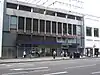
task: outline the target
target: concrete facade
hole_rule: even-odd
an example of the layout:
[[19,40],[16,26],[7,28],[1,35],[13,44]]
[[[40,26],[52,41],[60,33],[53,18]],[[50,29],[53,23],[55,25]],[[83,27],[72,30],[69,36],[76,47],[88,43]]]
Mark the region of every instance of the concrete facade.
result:
[[[88,47],[88,41],[86,41],[87,38],[89,37],[85,36],[84,32],[86,28],[86,25],[90,24],[86,22],[90,22],[84,18],[84,15],[79,13],[57,9],[48,8],[37,5],[30,4],[22,2],[20,2],[13,0],[6,0],[5,5],[4,3],[5,9],[4,7],[4,12],[3,16],[4,16],[3,20],[3,24],[1,23],[3,26],[1,33],[2,31],[3,33],[2,38],[2,42],[1,57],[7,58],[12,58],[17,57],[15,56],[21,57],[23,56],[23,52],[26,48],[29,55],[30,50],[34,48],[32,47],[26,47],[26,44],[31,44],[37,45],[36,42],[40,45],[38,45],[39,49],[43,48],[44,50],[44,47],[46,52],[50,51],[52,55],[52,50],[49,50],[56,47],[58,54],[58,56],[61,51],[61,45],[61,44],[65,43],[71,46],[74,44],[74,45],[78,45],[77,44],[79,45],[75,48],[69,48],[69,51],[75,52],[73,51],[78,49],[77,48],[82,49],[82,50],[87,47]],[[23,17],[24,19],[24,29],[19,29],[19,17]],[[15,16],[16,18],[16,25],[13,30],[12,28],[11,30],[11,20],[12,16]],[[38,31],[36,32],[32,29],[34,29],[33,26],[34,22],[33,24],[34,19],[38,19]],[[30,11],[26,11],[22,10],[19,9],[20,5],[27,6],[31,8],[31,10]],[[26,30],[27,28],[26,19],[29,18],[31,19],[31,28],[30,30]],[[43,14],[33,12],[34,9],[32,8],[37,8],[46,10],[43,13]],[[16,9],[11,8],[7,8],[7,3],[17,4],[16,5]],[[44,32],[41,32],[40,29],[41,29],[40,24],[40,20],[43,20],[44,22]],[[50,32],[45,32],[49,29],[46,28],[46,22],[49,21],[50,23]],[[53,31],[52,25],[53,27],[53,22],[57,23],[56,24],[56,31],[57,32],[53,33],[52,29]],[[51,11],[56,14],[53,15],[55,16],[48,15],[46,14],[47,10]],[[71,34],[69,34],[69,31],[68,24],[71,24],[71,31],[70,29]],[[50,44],[50,41],[55,43],[54,45],[45,45],[49,42]],[[71,19],[67,17],[70,15],[74,16],[74,19]],[[64,24],[66,24],[66,33],[64,33]],[[64,15],[63,17],[56,16],[60,13]],[[74,33],[74,25],[76,25],[75,36]],[[23,36],[21,36],[19,39],[19,35],[22,35],[26,37],[20,38]],[[77,17],[80,17],[81,19],[82,20],[78,20]],[[60,46],[55,46],[57,45],[56,44],[58,45],[59,41],[60,42]],[[21,46],[21,44],[22,46],[24,41],[24,46],[23,47],[19,47]],[[96,46],[98,49],[98,45],[96,41]],[[58,24],[62,25],[58,28]],[[40,44],[40,43],[44,42],[46,44]],[[85,41],[84,42],[84,37],[85,39]],[[27,38],[28,35],[29,38]],[[40,51],[42,50],[37,50]],[[38,38],[40,39],[37,39]],[[19,45],[20,43],[20,46]]]

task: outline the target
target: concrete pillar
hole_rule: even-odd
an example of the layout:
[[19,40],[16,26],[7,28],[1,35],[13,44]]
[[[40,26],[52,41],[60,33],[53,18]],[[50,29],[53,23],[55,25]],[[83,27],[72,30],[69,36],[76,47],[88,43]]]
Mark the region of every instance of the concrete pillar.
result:
[[24,19],[24,32],[26,32],[26,16]]
[[55,16],[57,16],[57,13],[55,13]]
[[52,33],[52,20],[51,23],[51,27],[50,25],[51,29],[51,35]]
[[18,31],[18,19],[19,17],[17,15],[17,33]]
[[33,8],[31,8],[31,12],[33,12]]
[[17,10],[19,10],[19,5],[18,3]]
[[46,19],[45,21],[45,35],[46,33]]
[[31,33],[33,33],[33,17],[31,20]]

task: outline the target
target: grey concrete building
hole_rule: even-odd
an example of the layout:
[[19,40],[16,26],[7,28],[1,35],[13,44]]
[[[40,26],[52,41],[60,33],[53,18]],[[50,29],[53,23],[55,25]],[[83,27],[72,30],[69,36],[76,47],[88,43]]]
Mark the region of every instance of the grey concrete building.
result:
[[3,21],[2,38],[2,44],[1,53],[1,57],[6,58],[12,58],[19,57],[23,57],[23,52],[25,51],[27,56],[27,58],[32,51],[34,53],[33,56],[37,56],[40,51],[41,55],[42,56],[52,56],[52,53],[55,49],[57,52],[57,56],[59,56],[62,50],[69,52],[72,52],[78,50],[81,52],[83,52],[84,44],[84,21],[83,17],[85,17],[81,14],[69,11],[67,11],[59,9],[53,9],[46,7],[30,4],[13,0],[4,0],[4,6],[3,11],[4,9],[3,16]]

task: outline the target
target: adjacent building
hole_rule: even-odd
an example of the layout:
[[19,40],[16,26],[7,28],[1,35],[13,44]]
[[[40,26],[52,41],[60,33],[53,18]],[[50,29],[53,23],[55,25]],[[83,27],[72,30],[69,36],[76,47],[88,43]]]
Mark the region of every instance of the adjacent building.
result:
[[93,16],[89,15],[86,15],[84,18],[84,24],[85,28],[84,26],[85,32],[85,54],[88,56],[94,56],[95,54],[100,52],[100,17]]
[[[53,51],[56,50],[57,52],[57,56],[59,56],[62,50],[66,51],[67,52],[73,52],[78,50],[79,51],[83,53],[84,47],[84,15],[82,14],[77,13],[69,11],[67,11],[59,9],[54,9],[32,4],[21,2],[14,0],[4,0],[5,2],[1,5],[5,7],[1,9],[3,10],[2,12],[3,16],[1,16],[0,17],[2,17],[2,20],[0,20],[1,28],[0,33],[2,33],[0,37],[1,37],[0,39],[2,43],[0,45],[0,57],[7,58],[22,57],[24,51],[26,52],[27,56],[29,55],[31,51],[38,53],[35,55],[36,57],[39,52],[41,52],[41,56],[51,56]],[[63,49],[63,45],[66,44],[67,44],[67,48]]]

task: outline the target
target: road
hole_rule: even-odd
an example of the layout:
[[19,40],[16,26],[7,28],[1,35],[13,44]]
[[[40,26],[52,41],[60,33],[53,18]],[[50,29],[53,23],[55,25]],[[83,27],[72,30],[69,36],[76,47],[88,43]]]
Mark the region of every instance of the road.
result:
[[100,75],[100,58],[92,58],[90,59],[82,59],[68,60],[52,61],[36,62],[18,63],[14,63],[4,64],[0,64],[0,75]]

